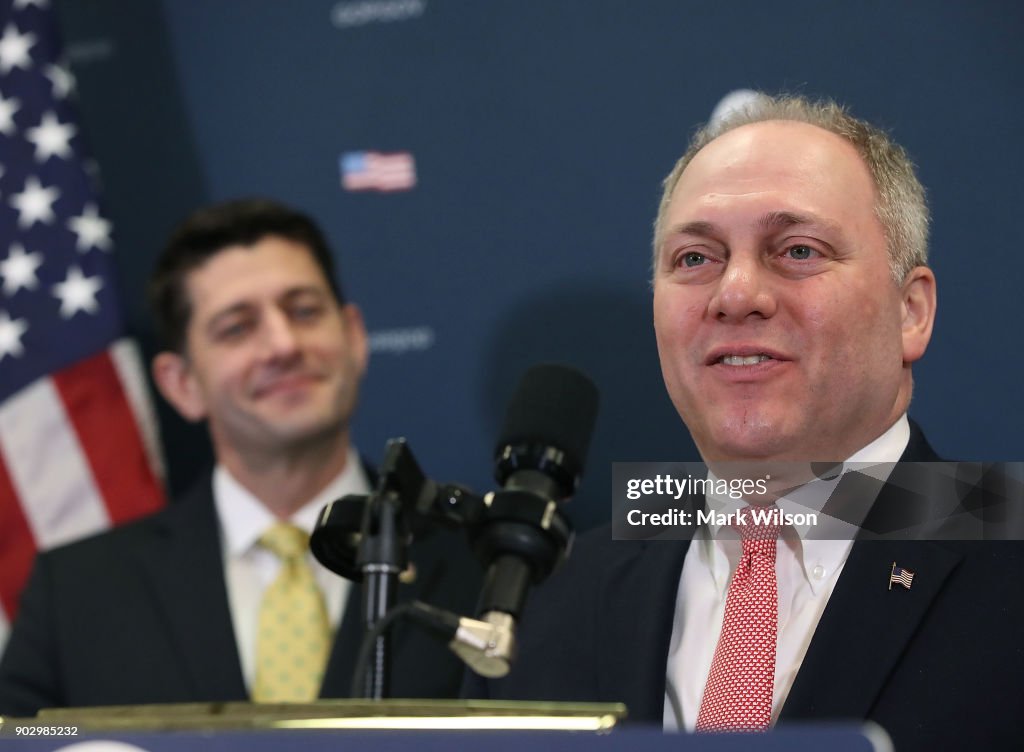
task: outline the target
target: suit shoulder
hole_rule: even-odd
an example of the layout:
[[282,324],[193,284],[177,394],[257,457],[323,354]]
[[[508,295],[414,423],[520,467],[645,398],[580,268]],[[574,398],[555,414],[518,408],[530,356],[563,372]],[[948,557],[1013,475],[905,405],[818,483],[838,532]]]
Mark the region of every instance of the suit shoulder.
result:
[[610,525],[605,525],[577,534],[564,561],[538,589],[540,600],[551,598],[557,601],[568,600],[576,601],[588,598],[593,589],[597,587],[604,573],[616,569],[619,565],[639,555],[644,546],[642,542],[613,540]]
[[644,541],[616,540],[613,537],[611,524],[606,524],[599,527],[578,534],[575,538],[569,553],[569,560],[580,566],[597,566],[606,567],[611,563],[635,557],[651,543]]
[[[63,569],[79,567],[91,562],[117,560],[134,551],[164,537],[171,530],[195,524],[203,517],[202,498],[186,498],[154,513],[55,547],[39,554],[39,561],[49,566]],[[210,520],[216,525],[216,518],[211,506]]]

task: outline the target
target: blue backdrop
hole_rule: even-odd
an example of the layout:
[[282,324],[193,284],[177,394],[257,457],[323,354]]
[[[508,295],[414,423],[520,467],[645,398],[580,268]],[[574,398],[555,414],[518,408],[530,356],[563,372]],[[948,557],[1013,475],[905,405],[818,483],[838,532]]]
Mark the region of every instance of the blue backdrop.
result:
[[[694,129],[732,89],[757,88],[836,97],[861,117],[886,125],[918,162],[934,214],[932,253],[941,299],[936,334],[917,375],[913,414],[942,454],[955,459],[1024,459],[1020,434],[1022,231],[1024,132],[1024,5],[1016,2],[721,2],[594,0],[353,0],[218,0],[214,2],[65,0],[59,8],[80,93],[85,127],[102,171],[107,211],[115,223],[128,316],[151,352],[152,343],[142,288],[153,258],[175,222],[199,203],[255,193],[276,197],[310,212],[325,228],[337,252],[345,287],[363,308],[375,348],[354,431],[360,448],[375,458],[389,436],[406,435],[427,471],[438,478],[489,487],[491,449],[513,382],[534,361],[556,360],[581,366],[596,379],[604,396],[587,477],[573,514],[583,527],[609,515],[610,462],[691,459],[696,454],[661,384],[650,314],[649,238],[662,180]],[[415,161],[416,186],[389,193],[343,191],[338,157],[358,151],[408,152]],[[163,409],[166,447],[176,489],[194,478],[206,456],[197,429],[186,428]]]

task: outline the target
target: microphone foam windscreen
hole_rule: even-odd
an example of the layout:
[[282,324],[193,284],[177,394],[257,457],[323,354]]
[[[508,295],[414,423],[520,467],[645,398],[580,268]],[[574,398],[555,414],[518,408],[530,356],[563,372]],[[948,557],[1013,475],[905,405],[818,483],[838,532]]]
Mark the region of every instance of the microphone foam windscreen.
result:
[[563,365],[544,364],[532,367],[523,376],[508,406],[505,421],[497,446],[498,453],[506,445],[524,443],[554,447],[566,453],[579,468],[583,467],[597,413],[599,395],[595,384],[580,371]]

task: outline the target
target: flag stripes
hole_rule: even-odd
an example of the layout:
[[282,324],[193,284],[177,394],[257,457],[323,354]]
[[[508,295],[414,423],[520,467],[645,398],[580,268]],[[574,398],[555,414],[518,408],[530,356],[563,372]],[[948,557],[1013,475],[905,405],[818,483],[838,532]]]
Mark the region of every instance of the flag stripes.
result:
[[0,646],[6,640],[5,630],[17,609],[17,598],[28,576],[36,550],[34,539],[23,510],[18,502],[3,453],[4,446],[0,445],[0,611]]
[[0,443],[4,448],[12,485],[26,515],[37,549],[44,550],[109,525],[109,518],[84,453],[70,422],[62,401],[51,379],[43,378],[24,388],[0,406]]
[[89,466],[110,520],[116,524],[159,509],[158,498],[154,498],[157,482],[150,467],[134,415],[122,388],[121,381],[108,352],[104,351],[54,374],[53,381]]
[[144,449],[149,462],[149,466],[161,484],[166,477],[166,471],[163,461],[163,456],[156,413],[147,388],[146,371],[138,345],[130,338],[122,338],[113,343],[108,352],[116,370],[142,440]]

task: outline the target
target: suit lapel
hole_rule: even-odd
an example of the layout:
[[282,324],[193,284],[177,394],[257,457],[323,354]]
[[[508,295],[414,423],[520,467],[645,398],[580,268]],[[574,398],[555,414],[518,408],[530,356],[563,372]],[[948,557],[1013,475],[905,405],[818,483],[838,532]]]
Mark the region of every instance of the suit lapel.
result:
[[[856,540],[816,630],[780,716],[780,722],[810,718],[865,718],[928,610],[958,564],[962,556],[938,544],[926,541]],[[889,483],[884,486],[872,510],[896,509],[913,500],[914,483],[907,480],[898,464]],[[916,425],[911,422],[911,438],[900,462],[925,462],[939,460]],[[898,586],[888,587],[893,563],[916,573],[911,589]]]
[[160,607],[173,649],[187,674],[194,701],[247,699],[228,603],[217,521],[209,478],[169,510],[151,545],[141,552],[143,568],[152,583],[150,591]]
[[[959,562],[961,556],[935,544],[926,542],[856,541],[839,580],[819,623],[780,717],[780,722],[811,718],[865,718],[932,603]],[[889,590],[889,577],[893,562],[916,573],[910,589],[897,586]]]
[[600,653],[599,694],[602,699],[625,702],[630,712],[630,721],[661,724],[664,707],[666,668],[680,573],[690,541],[669,541],[635,544],[624,542],[613,542],[613,546],[637,546],[636,552],[616,563],[609,571],[600,596],[598,607],[602,632],[599,636]]

